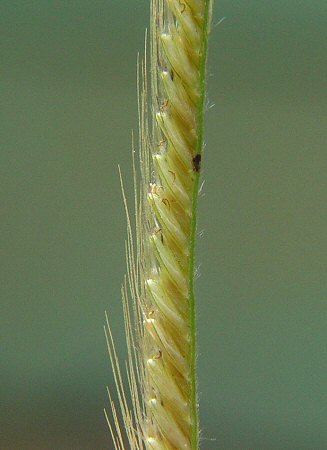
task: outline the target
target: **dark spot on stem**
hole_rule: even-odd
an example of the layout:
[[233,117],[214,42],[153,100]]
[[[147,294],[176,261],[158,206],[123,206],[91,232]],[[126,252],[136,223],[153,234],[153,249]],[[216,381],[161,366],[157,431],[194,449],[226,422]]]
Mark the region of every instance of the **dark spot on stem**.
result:
[[198,154],[192,159],[193,165],[193,170],[198,173],[199,172],[201,167],[200,168],[201,162],[201,156],[202,155]]

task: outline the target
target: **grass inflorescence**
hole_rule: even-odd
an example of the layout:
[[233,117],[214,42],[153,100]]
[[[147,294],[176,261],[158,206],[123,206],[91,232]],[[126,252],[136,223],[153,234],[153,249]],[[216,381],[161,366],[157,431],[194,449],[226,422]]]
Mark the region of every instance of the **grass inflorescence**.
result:
[[196,366],[196,340],[194,286],[194,259],[197,213],[197,204],[203,143],[203,122],[205,95],[205,72],[208,33],[211,11],[211,0],[151,0],[150,49],[144,53],[150,55],[150,65],[146,60],[139,64],[139,136],[140,176],[136,177],[134,158],[136,229],[133,233],[125,195],[123,195],[127,216],[127,275],[122,290],[128,354],[127,371],[128,396],[125,388],[108,320],[106,328],[107,341],[125,432],[123,432],[115,405],[111,399],[113,424],[108,420],[115,448],[121,450],[126,449],[125,434],[131,450],[199,449],[199,435]]

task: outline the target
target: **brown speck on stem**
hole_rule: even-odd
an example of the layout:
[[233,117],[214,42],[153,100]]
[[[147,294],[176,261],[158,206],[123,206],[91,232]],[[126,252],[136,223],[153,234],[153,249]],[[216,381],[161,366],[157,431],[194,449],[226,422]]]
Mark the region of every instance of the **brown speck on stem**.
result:
[[198,173],[200,171],[201,167],[201,154],[197,154],[192,160],[193,164],[193,170]]

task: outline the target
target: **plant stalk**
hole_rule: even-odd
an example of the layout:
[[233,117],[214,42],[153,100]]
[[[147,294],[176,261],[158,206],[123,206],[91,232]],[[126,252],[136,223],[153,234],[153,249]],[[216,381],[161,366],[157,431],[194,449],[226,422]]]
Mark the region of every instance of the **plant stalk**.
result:
[[[199,419],[198,396],[197,365],[197,344],[196,321],[195,288],[195,254],[198,214],[198,203],[201,175],[201,166],[199,166],[199,170],[196,171],[193,188],[192,199],[192,209],[191,232],[190,246],[189,291],[190,295],[189,299],[190,315],[191,343],[190,355],[191,375],[191,406],[192,428],[192,450],[199,450]],[[196,147],[199,163],[201,165],[204,144],[204,119],[206,95],[206,74],[208,47],[208,39],[211,17],[212,0],[206,0],[204,22],[204,29],[202,39],[202,47],[200,69],[200,97],[197,115],[198,119],[198,130],[197,128],[198,137]]]

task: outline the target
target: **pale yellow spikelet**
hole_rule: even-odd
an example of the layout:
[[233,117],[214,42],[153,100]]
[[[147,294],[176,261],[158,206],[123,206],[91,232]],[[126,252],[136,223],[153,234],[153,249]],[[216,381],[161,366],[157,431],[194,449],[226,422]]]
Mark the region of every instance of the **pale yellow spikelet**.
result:
[[[127,279],[123,287],[123,301],[128,352],[127,375],[132,404],[128,400],[108,320],[106,330],[107,341],[126,435],[130,449],[177,450],[196,450],[199,444],[196,380],[195,312],[194,303],[194,242],[196,227],[196,210],[203,139],[204,84],[208,29],[210,20],[211,0],[151,0],[151,13],[150,84],[148,84],[147,62],[140,64],[139,93],[139,108],[140,188],[138,193],[138,180],[134,179],[135,188],[136,230],[134,239],[125,196],[124,202],[128,219],[126,252],[127,256]],[[125,449],[125,442],[114,404],[110,399],[116,432],[110,427],[116,450]],[[127,299],[130,291],[132,302]]]

